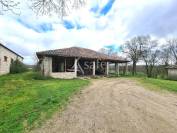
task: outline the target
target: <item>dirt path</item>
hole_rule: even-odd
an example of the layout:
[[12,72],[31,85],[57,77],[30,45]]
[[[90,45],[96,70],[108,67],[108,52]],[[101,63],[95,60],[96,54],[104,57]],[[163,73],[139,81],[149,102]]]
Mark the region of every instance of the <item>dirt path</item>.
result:
[[102,79],[100,80],[94,80],[92,85],[81,91],[81,93],[74,98],[62,114],[56,116],[45,124],[42,128],[36,130],[33,132],[46,133],[177,133],[177,96],[173,94],[168,94],[150,91],[145,89],[137,84],[135,81],[124,79]]

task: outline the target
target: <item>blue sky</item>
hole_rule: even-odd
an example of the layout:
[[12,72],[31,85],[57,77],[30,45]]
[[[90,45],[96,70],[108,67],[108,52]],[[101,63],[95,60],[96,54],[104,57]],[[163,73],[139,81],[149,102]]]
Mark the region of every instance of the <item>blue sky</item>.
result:
[[[28,64],[33,64],[35,59],[35,52],[43,50],[54,49],[75,46],[84,47],[89,48],[94,50],[98,50],[104,47],[111,48],[115,51],[120,51],[120,45],[124,43],[128,39],[134,36],[139,35],[144,35],[151,34],[155,38],[161,39],[166,38],[173,37],[177,35],[177,7],[176,9],[177,1],[175,0],[109,0],[86,0],[86,5],[78,10],[74,10],[61,20],[55,15],[49,17],[47,16],[37,16],[29,9],[23,6],[21,10],[23,11],[20,16],[13,14],[9,12],[4,14],[0,16],[0,41],[8,47],[25,57],[24,62]],[[122,54],[119,52],[120,56]]]

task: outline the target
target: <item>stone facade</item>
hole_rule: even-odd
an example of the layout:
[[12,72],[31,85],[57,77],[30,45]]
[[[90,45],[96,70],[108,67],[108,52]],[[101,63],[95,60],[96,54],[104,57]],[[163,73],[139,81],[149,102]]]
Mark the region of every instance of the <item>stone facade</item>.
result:
[[172,69],[173,68],[169,69],[168,70],[168,79],[177,80],[177,69],[176,68]]
[[23,58],[11,51],[3,46],[0,45],[0,75],[7,74],[11,71],[10,70],[11,61],[14,60],[19,59],[17,60],[23,61]]
[[46,76],[51,76],[52,70],[52,58],[50,57],[44,57],[41,64],[41,69],[42,73]]
[[75,72],[52,72],[52,57],[44,57],[42,60],[41,66],[41,70],[44,75],[45,76],[49,76],[54,78],[67,79],[72,79],[77,77]]
[[51,73],[51,75],[50,76],[54,78],[67,79],[71,79],[76,78],[75,72],[59,72],[57,73]]

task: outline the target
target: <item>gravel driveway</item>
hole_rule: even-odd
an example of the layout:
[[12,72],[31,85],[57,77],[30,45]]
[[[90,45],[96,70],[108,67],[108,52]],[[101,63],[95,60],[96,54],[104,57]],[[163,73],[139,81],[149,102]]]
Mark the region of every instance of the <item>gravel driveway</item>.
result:
[[56,115],[39,129],[34,130],[34,132],[41,133],[177,133],[177,95],[168,93],[164,93],[156,92],[145,89],[134,81],[122,78],[119,79],[101,79],[93,80],[91,85],[82,90],[79,94],[75,96],[71,102],[63,112],[62,114],[58,114]]

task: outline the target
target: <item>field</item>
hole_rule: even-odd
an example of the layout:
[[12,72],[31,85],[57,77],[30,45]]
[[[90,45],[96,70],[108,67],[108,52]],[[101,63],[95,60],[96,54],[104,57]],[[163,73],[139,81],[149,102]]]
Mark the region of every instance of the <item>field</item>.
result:
[[[162,116],[157,116],[160,114],[154,112],[154,121],[161,120],[158,118],[164,118],[167,122],[167,116],[172,115],[171,110],[176,111],[173,109],[177,107],[172,104],[168,105],[169,103],[173,103],[176,99],[176,94],[171,97],[171,93],[169,96],[164,96],[158,93],[151,91],[145,90],[142,85],[146,88],[156,90],[163,90],[168,91],[177,92],[177,82],[173,81],[158,79],[147,78],[142,76],[138,77],[133,77],[115,78],[101,79],[93,80],[93,85],[85,90],[83,94],[83,98],[79,96],[74,105],[72,104],[68,107],[72,106],[68,110],[64,111],[65,116],[64,116],[63,120],[68,117],[71,117],[71,126],[67,130],[64,126],[68,126],[67,120],[65,121],[58,120],[58,116],[53,122],[54,127],[51,127],[50,130],[56,131],[61,128],[65,130],[74,131],[78,131],[72,125],[77,124],[79,119],[81,120],[78,122],[82,122],[84,118],[86,121],[91,122],[95,120],[87,120],[89,119],[81,114],[84,112],[88,115],[92,116],[88,118],[95,118],[98,114],[98,121],[102,112],[103,113],[101,118],[105,117],[109,120],[113,119],[122,114],[117,114],[117,109],[119,108],[122,110],[129,111],[128,115],[131,114],[131,108],[123,105],[128,105],[132,102],[132,109],[136,105],[140,110],[144,111],[148,114],[153,112],[146,112],[144,105],[140,102],[146,103],[149,109],[154,108],[159,111],[161,111],[152,104],[156,105],[158,104],[161,108],[164,103],[163,107]],[[91,81],[78,79],[68,80],[60,80],[48,78],[44,80],[36,80],[36,74],[32,72],[28,72],[21,74],[13,74],[2,76],[0,76],[0,132],[5,133],[11,132],[16,133],[28,131],[36,127],[40,127],[43,122],[50,118],[54,113],[62,110],[68,102],[70,97],[75,93],[85,86]],[[107,118],[102,110],[107,111],[111,111],[116,115],[113,117]],[[125,119],[129,120],[129,117],[125,117],[114,120],[120,122],[121,127],[121,122],[120,120],[124,121]],[[72,115],[67,115],[75,112],[76,113],[74,118],[79,118],[74,121]],[[152,121],[150,116],[148,124],[150,129],[151,120]],[[158,127],[162,128],[162,126],[157,124],[154,128]],[[49,130],[44,126],[41,130],[45,129],[47,131]],[[139,115],[132,117],[136,120]],[[124,103],[126,98],[129,104]],[[112,126],[114,123],[116,127],[117,123],[112,122]],[[169,128],[163,128],[168,131]],[[130,79],[137,80],[134,82]],[[104,124],[99,126],[105,127]],[[133,112],[139,114],[141,112]],[[173,120],[173,116],[169,119]],[[128,124],[133,125],[133,122]],[[106,124],[108,127],[109,130],[109,124]],[[115,106],[111,104],[118,104]],[[72,107],[76,105],[75,109]],[[58,126],[60,122],[62,125]],[[111,105],[112,106],[106,106],[104,105]],[[137,98],[139,100],[133,100]],[[167,113],[167,108],[169,110]],[[59,123],[54,123],[58,121]],[[88,126],[88,131],[90,128]],[[142,116],[143,119],[145,116]],[[127,127],[128,130],[130,127]],[[150,100],[154,99],[154,101]],[[83,123],[79,123],[82,125]]]
[[57,111],[62,109],[67,103],[70,97],[76,92],[80,90],[83,86],[88,85],[89,81],[87,80],[74,79],[72,80],[59,80],[55,79],[37,80],[33,80],[34,72],[28,72],[21,74],[14,74],[10,75],[0,76],[0,132],[5,133],[12,133],[28,131],[35,127],[40,126],[41,122],[51,117],[53,113]]
[[135,78],[133,79],[137,80],[147,88],[155,90],[165,90],[175,92],[177,93],[177,81],[175,81],[160,79],[149,78],[143,77],[137,77],[139,78]]

